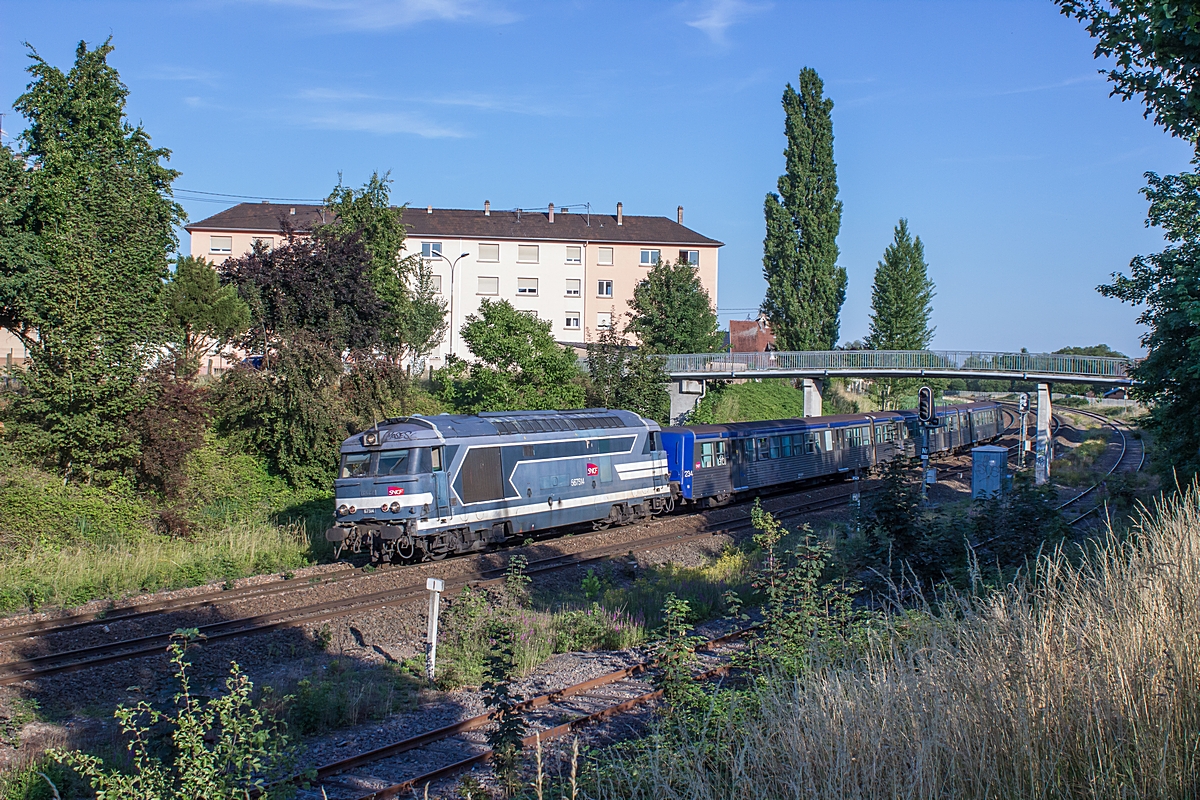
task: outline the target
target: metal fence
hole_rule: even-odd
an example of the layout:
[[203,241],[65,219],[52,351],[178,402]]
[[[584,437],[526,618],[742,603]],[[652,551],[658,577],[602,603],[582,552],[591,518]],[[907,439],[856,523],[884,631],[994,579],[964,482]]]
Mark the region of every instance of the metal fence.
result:
[[994,373],[1008,377],[1027,374],[1081,379],[1128,380],[1131,360],[1122,358],[1046,354],[969,351],[896,351],[858,350],[854,351],[821,351],[685,354],[664,356],[667,372],[674,376],[683,375],[762,373],[820,374],[825,373],[910,373],[925,370],[933,372]]

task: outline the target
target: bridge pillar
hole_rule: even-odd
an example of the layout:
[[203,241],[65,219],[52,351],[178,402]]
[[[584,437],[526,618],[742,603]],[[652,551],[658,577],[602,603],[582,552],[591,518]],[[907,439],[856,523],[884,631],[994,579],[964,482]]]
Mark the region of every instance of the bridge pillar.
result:
[[822,385],[821,381],[807,378],[802,379],[803,401],[803,417],[817,417],[822,416]]
[[1039,382],[1038,386],[1035,461],[1035,485],[1044,485],[1049,481],[1053,447],[1050,432],[1051,418],[1052,414],[1050,384]]
[[696,408],[705,395],[705,385],[703,381],[689,380],[675,380],[668,383],[668,391],[670,399],[670,413],[669,422],[673,425],[682,423],[684,417]]

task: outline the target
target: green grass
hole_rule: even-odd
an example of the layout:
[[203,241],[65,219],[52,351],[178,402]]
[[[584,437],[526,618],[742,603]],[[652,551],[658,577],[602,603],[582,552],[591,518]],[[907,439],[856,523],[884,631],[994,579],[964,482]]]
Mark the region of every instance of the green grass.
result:
[[415,709],[420,689],[426,684],[419,668],[414,669],[407,665],[387,664],[380,668],[365,668],[334,659],[323,668],[321,676],[297,679],[275,685],[261,694],[264,710],[285,721],[293,733],[310,735],[386,717],[391,714]]
[[295,493],[250,457],[230,452],[220,441],[211,440],[189,461],[189,488],[170,511],[188,521],[189,535],[183,539],[166,533],[159,521],[159,508],[127,491],[70,484],[23,462],[0,444],[0,613],[54,606],[73,606],[97,599],[189,586],[271,572],[293,570],[328,556],[328,546],[321,535],[332,514],[332,502],[326,493]]

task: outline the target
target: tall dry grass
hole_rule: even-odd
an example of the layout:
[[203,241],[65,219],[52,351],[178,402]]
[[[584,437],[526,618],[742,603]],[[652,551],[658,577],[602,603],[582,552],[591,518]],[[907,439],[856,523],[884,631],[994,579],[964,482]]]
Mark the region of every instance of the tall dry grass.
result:
[[1164,503],[1144,515],[1129,540],[1112,537],[1074,562],[1062,551],[1040,558],[1031,576],[985,599],[959,598],[948,615],[906,640],[894,635],[851,663],[831,664],[799,680],[770,682],[765,690],[736,694],[687,726],[667,727],[639,751],[602,757],[596,774],[598,798],[1027,798],[1194,798],[1200,794],[1200,494],[1196,489]]

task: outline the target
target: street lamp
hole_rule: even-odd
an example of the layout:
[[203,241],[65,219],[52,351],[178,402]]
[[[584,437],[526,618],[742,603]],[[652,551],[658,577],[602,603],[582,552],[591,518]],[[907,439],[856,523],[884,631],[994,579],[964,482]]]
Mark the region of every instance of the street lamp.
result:
[[454,305],[455,287],[454,274],[457,263],[463,258],[467,257],[469,253],[463,253],[452,261],[445,256],[439,251],[433,251],[433,255],[447,262],[450,266],[450,342],[448,354],[453,354],[453,339],[455,322],[454,317]]

